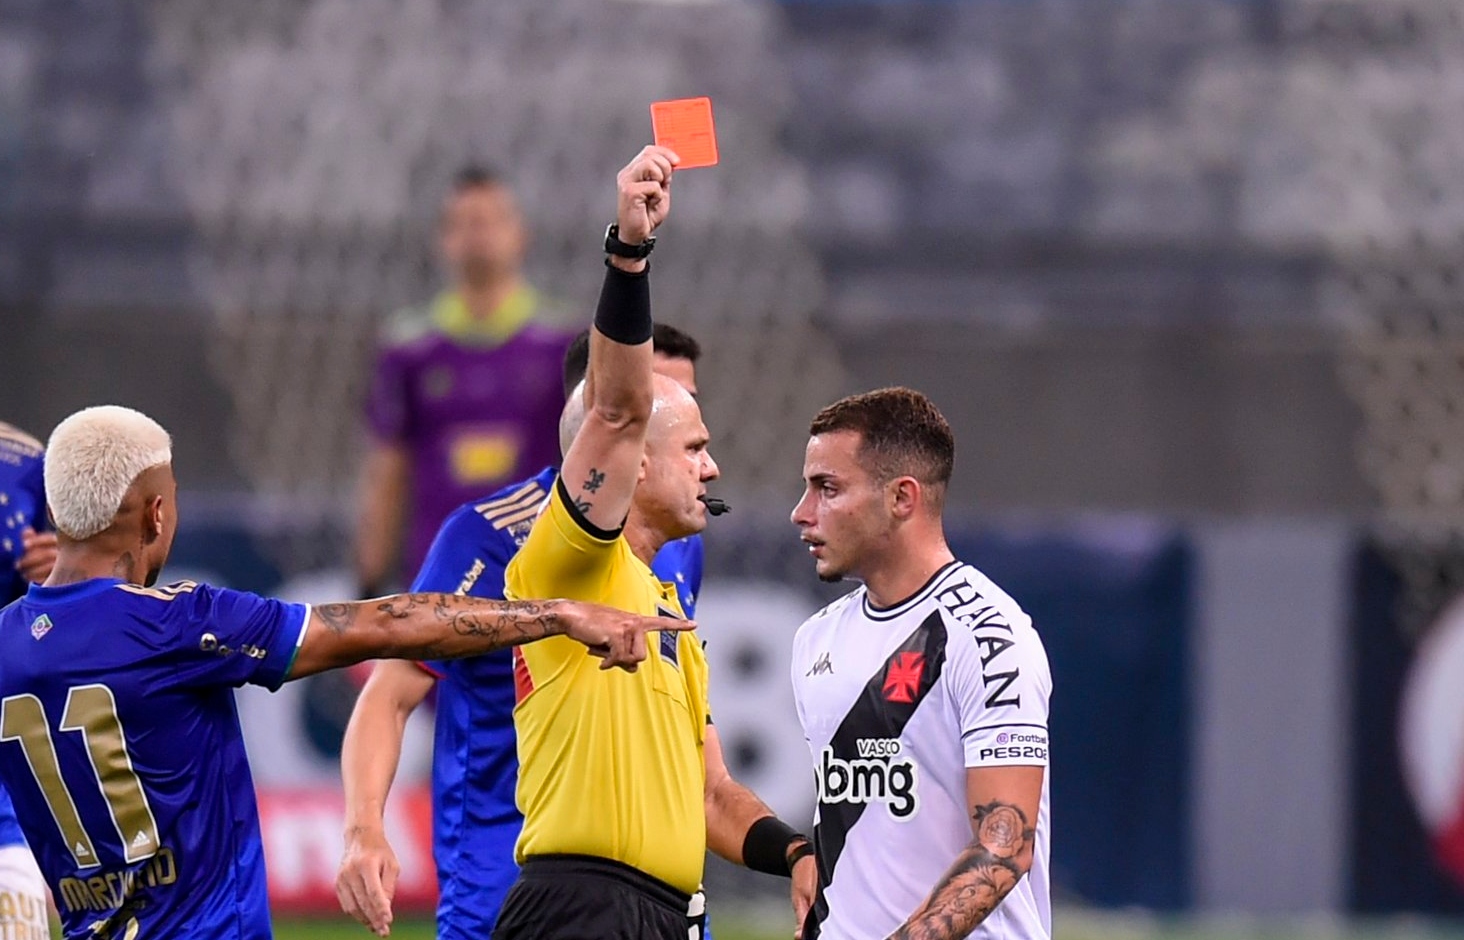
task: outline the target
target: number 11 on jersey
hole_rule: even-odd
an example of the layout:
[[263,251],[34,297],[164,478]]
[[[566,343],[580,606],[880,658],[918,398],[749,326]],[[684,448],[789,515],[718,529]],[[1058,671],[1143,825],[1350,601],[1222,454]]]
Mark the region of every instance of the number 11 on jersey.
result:
[[[156,822],[141,783],[131,763],[112,691],[105,685],[97,684],[71,687],[57,732],[81,732],[94,779],[104,798],[127,863],[135,863],[157,854],[160,844]],[[65,780],[44,706],[36,696],[22,693],[0,701],[0,742],[18,741],[35,779],[79,869],[101,865],[95,845],[78,812],[70,787]]]

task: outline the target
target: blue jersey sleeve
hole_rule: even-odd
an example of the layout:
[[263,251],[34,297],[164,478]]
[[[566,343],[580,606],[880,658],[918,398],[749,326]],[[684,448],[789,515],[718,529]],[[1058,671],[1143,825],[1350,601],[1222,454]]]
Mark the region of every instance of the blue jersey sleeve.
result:
[[310,614],[309,605],[288,603],[247,593],[184,581],[163,588],[143,588],[125,584],[117,588],[156,603],[157,607],[142,601],[133,605],[145,618],[166,624],[168,641],[174,645],[175,681],[185,686],[237,686],[254,683],[275,690],[285,681],[303,641]]
[[494,528],[468,506],[454,512],[439,530],[426,559],[411,587],[412,591],[453,593],[500,600],[503,596],[504,570],[518,547],[508,530]]

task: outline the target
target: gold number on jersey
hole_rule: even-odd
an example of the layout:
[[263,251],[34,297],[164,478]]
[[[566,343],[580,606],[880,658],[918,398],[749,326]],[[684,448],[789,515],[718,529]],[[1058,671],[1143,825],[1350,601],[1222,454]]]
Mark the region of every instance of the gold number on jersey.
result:
[[[113,694],[107,686],[95,684],[70,688],[58,731],[81,732],[96,779],[108,807],[128,864],[151,857],[161,847],[156,822],[128,753]],[[34,695],[22,694],[0,700],[0,741],[18,740],[34,776],[79,869],[98,866],[96,849],[80,818],[73,797],[62,776],[47,717],[41,702]]]

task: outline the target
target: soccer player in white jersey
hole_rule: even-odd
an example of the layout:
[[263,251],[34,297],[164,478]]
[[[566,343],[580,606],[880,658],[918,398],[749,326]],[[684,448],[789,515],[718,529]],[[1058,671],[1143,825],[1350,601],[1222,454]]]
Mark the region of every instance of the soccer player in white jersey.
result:
[[1051,680],[1043,644],[1019,605],[978,570],[955,559],[944,538],[941,513],[955,453],[949,424],[926,396],[906,388],[888,388],[839,400],[814,417],[804,463],[805,493],[791,514],[823,580],[857,579],[863,585],[804,622],[793,645],[792,675],[799,717],[812,752],[818,791],[814,841],[820,878],[817,899],[802,928],[802,940],[948,940],[970,936],[1006,940],[1047,940],[1050,936],[1047,717]]

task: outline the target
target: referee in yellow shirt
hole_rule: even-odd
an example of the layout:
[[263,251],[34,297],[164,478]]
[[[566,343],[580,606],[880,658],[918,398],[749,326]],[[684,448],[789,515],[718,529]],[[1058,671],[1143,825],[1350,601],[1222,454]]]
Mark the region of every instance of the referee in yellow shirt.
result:
[[[547,639],[515,654],[516,724],[520,764],[517,800],[526,820],[515,853],[523,871],[505,901],[493,936],[497,940],[684,940],[700,936],[703,918],[699,891],[707,849],[756,870],[792,877],[796,923],[812,902],[816,878],[809,844],[728,774],[708,707],[708,665],[694,632],[649,634],[647,656],[635,674],[604,670],[576,644]],[[648,146],[618,174],[617,224],[606,233],[607,269],[591,336],[589,373],[582,388],[583,414],[548,502],[505,574],[506,595],[518,599],[558,596],[597,601],[630,611],[683,617],[674,586],[660,582],[648,566],[663,543],[701,531],[706,526],[705,485],[718,475],[696,401],[677,382],[654,375],[647,257],[669,208],[675,153]]]

